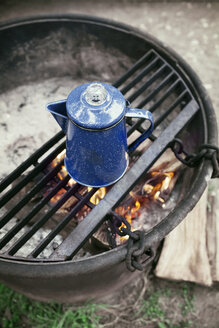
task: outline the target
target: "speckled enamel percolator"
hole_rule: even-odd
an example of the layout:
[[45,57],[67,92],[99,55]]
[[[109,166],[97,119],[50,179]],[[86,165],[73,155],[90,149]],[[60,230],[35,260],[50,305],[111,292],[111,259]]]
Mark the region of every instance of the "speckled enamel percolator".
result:
[[[118,89],[106,83],[93,82],[84,84],[74,89],[69,95],[67,99],[50,103],[47,105],[47,109],[51,112],[58,123],[66,134],[66,147],[65,166],[70,176],[76,181],[83,185],[95,187],[101,187],[113,184],[123,176],[128,166],[129,160],[128,153],[133,150],[152,133],[153,127],[153,118],[151,113],[143,109],[135,109],[126,106],[126,100]],[[150,121],[150,127],[133,143],[128,147],[125,121],[125,117],[143,118]]]

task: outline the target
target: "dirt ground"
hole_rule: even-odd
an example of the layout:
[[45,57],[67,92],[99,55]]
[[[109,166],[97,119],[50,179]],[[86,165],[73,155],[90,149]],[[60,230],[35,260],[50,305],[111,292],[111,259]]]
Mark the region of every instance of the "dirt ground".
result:
[[[184,328],[188,327],[197,328],[219,328],[219,322],[218,310],[219,300],[219,285],[217,284],[210,288],[191,283],[169,281],[162,279],[155,278],[151,272],[146,279],[145,274],[141,274],[139,278],[131,284],[125,286],[122,290],[107,297],[100,299],[100,303],[106,303],[112,306],[109,310],[110,315],[103,318],[103,327],[118,328],[131,328],[135,327],[144,328],[144,327],[151,328]],[[142,304],[142,298],[144,300],[145,308]],[[101,314],[104,315],[103,311]]]
[[[62,0],[64,1],[50,0],[26,1],[4,0],[0,2],[0,21],[21,17],[41,14],[64,13],[78,13],[102,17],[129,24],[153,35],[178,52],[191,65],[201,78],[212,100],[219,123],[219,100],[218,93],[219,71],[219,5],[218,1],[210,2],[183,2],[179,1],[173,2],[148,2],[135,0],[131,1],[126,0],[122,1],[88,1],[82,0],[78,1]],[[180,291],[185,284],[181,282],[170,282],[152,277],[147,282],[144,278],[127,286],[121,291],[102,300],[115,305],[111,314],[111,323],[104,327],[134,327],[132,320],[134,311],[139,311],[138,296],[146,297],[149,290],[152,294],[158,290],[171,290],[171,295],[163,296],[163,305],[169,317],[173,322],[176,317],[180,325],[174,327],[202,327],[215,328],[219,327],[219,317],[218,313],[219,303],[219,287],[215,284],[212,288],[207,288],[193,284],[188,284],[189,293],[193,296],[193,308],[185,318],[190,324],[183,323],[183,313],[179,309],[180,301]],[[167,327],[154,320],[154,324],[147,324],[137,321],[135,327]],[[125,311],[125,315],[121,316],[121,311]]]

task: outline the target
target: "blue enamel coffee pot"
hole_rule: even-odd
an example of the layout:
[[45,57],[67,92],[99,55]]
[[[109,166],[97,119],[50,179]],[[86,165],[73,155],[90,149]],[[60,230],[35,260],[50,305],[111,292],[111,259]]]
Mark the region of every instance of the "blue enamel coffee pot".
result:
[[[94,187],[103,187],[114,183],[123,176],[128,166],[129,160],[128,153],[133,150],[152,133],[153,127],[153,118],[151,113],[143,109],[135,109],[126,106],[126,101],[121,92],[109,84],[97,82],[83,84],[76,88],[71,92],[66,100],[56,101],[48,104],[47,108],[52,114],[66,135],[66,147],[65,166],[70,176],[76,181],[83,185]],[[150,127],[136,140],[128,147],[125,121],[125,117],[143,118],[150,121]]]

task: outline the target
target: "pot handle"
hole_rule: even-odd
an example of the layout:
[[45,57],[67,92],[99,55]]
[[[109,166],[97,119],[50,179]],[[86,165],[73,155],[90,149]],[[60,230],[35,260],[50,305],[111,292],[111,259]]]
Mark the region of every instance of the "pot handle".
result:
[[141,136],[136,139],[128,148],[128,152],[130,152],[137,148],[140,143],[150,136],[153,130],[154,123],[153,121],[153,117],[150,111],[148,111],[144,109],[139,109],[128,107],[127,106],[125,117],[129,117],[136,118],[145,119],[150,121],[150,127],[145,131],[141,134]]

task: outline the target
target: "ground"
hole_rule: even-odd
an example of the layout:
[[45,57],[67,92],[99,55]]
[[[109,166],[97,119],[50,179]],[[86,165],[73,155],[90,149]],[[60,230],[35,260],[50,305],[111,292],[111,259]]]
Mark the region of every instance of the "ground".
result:
[[[98,16],[129,24],[153,35],[178,52],[191,65],[201,78],[212,100],[219,123],[219,107],[218,86],[219,74],[218,69],[219,65],[219,10],[219,2],[183,2],[179,1],[173,2],[146,2],[138,0],[128,1],[89,1],[81,0],[77,2],[64,0],[60,1],[55,0],[43,1],[8,0],[0,2],[0,20],[4,21],[12,18],[49,13],[79,13]],[[219,327],[219,319],[217,311],[219,304],[219,291],[217,285],[207,288],[192,284],[168,282],[152,277],[147,282],[145,278],[125,287],[119,296],[115,294],[101,302],[111,304],[107,309],[95,309],[101,316],[100,320],[95,317],[105,327],[158,327],[162,328],[169,327],[202,327],[215,328]],[[10,309],[14,302],[9,301],[10,305],[5,306],[5,301],[0,309],[1,319],[0,327],[19,327],[12,322],[13,314],[16,306]],[[81,324],[74,327],[98,327],[98,324],[91,325],[91,321],[85,322],[82,315],[79,320]],[[28,303],[28,312],[35,314],[34,309],[41,308],[35,303]],[[55,308],[56,313],[60,313],[60,321],[64,313],[68,313],[69,307],[64,308]],[[31,327],[24,313],[22,319],[22,327]],[[10,291],[2,287],[0,301],[4,293],[12,295]],[[88,313],[92,317],[93,313],[90,307],[88,312],[76,312],[81,314]],[[68,327],[57,323],[52,327]],[[52,306],[47,313],[47,318],[52,313]],[[26,299],[21,298],[25,310]],[[140,297],[136,297],[136,290],[141,292]],[[44,327],[37,324],[34,327]],[[145,287],[140,287],[143,282]],[[46,315],[43,311],[42,317]]]
[[185,328],[189,327],[194,328],[218,328],[219,324],[218,309],[219,295],[217,287],[209,288],[202,287],[195,284],[182,282],[172,282],[155,278],[153,275],[142,273],[140,277],[130,284],[119,290],[118,292],[98,300],[91,300],[79,306],[65,304],[61,305],[52,303],[48,304],[32,301],[21,295],[0,284],[0,327],[5,328],[70,328],[145,328]]

